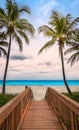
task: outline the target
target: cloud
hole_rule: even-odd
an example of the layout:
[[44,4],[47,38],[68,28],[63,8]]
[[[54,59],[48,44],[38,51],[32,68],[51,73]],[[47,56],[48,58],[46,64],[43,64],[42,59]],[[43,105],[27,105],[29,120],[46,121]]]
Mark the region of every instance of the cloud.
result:
[[25,70],[24,69],[19,67],[17,68],[9,68],[8,71],[11,72],[16,72],[21,73]]
[[46,2],[45,1],[41,2],[43,3],[43,5],[40,11],[41,12],[46,16],[48,16],[46,15],[50,12],[48,11],[51,11],[53,7],[57,6],[58,4],[55,0],[51,0]]
[[24,75],[29,74],[34,74],[31,72],[25,72],[23,73]]
[[43,65],[50,66],[52,65],[52,63],[48,61],[49,62],[40,63],[37,65],[41,66],[45,66]]
[[11,56],[10,59],[15,60],[27,60],[25,59],[30,60],[34,58],[31,56],[21,56],[17,55],[19,56],[15,55],[13,56]]
[[46,74],[47,73],[48,75],[49,72],[44,71],[40,71],[36,73]]
[[15,71],[18,72],[16,71],[21,72],[25,69],[20,66],[22,65],[17,65],[15,66],[9,66],[8,72],[9,71],[13,71],[11,72]]
[[18,71],[20,70],[16,69],[12,68],[14,69],[10,69],[7,71]]
[[39,66],[45,65],[42,63],[38,63]]
[[51,64],[51,62],[47,62],[43,63],[46,64],[48,66],[52,65]]

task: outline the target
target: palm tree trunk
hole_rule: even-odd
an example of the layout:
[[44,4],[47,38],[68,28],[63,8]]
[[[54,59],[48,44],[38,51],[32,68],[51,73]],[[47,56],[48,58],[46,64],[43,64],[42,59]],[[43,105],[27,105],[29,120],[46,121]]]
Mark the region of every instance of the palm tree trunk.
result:
[[65,85],[67,89],[68,93],[72,95],[72,93],[67,83],[65,73],[64,65],[63,54],[62,47],[60,47],[61,60],[62,66],[63,78]]
[[7,57],[6,65],[4,74],[3,83],[2,93],[5,94],[5,90],[6,80],[7,73],[9,62],[10,53],[11,45],[11,35],[10,33],[9,40],[9,44]]

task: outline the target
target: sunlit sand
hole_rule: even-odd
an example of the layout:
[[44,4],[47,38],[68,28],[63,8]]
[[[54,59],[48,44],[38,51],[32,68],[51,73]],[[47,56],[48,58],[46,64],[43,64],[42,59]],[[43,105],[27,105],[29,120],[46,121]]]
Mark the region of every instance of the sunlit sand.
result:
[[[45,96],[46,92],[46,91],[48,87],[38,86],[33,86],[31,87],[33,94],[33,96],[35,100],[43,100]],[[14,94],[22,92],[25,88],[24,86],[7,86],[6,89],[6,93],[13,93]],[[53,86],[55,87],[50,87],[56,90],[61,93],[63,92],[67,92],[66,88],[65,87],[61,87],[57,86],[59,87],[55,86],[57,87]],[[70,88],[72,92],[79,91],[79,87],[77,86],[75,87],[70,87]],[[2,90],[0,86],[0,94]],[[29,87],[30,87],[30,86],[29,85]]]

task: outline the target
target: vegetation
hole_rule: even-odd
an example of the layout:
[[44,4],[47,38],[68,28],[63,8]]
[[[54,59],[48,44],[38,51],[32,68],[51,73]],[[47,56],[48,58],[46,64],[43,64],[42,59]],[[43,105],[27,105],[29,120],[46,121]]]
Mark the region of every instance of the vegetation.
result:
[[62,93],[65,95],[70,98],[79,103],[79,92],[73,92],[72,95],[71,95],[67,93]]
[[62,68],[63,78],[65,85],[70,95],[71,94],[72,94],[70,89],[67,83],[65,73],[64,65],[63,50],[66,44],[67,45],[71,45],[72,43],[73,35],[73,31],[76,24],[76,19],[73,20],[70,14],[68,14],[65,16],[64,16],[61,14],[55,11],[53,11],[51,17],[50,21],[49,22],[49,26],[45,25],[44,25],[40,27],[39,28],[39,33],[42,32],[44,33],[44,35],[51,38],[51,40],[46,43],[40,50],[39,53],[40,53],[45,49],[54,45],[55,44],[57,44],[59,48],[59,52],[61,59]]
[[72,54],[68,60],[67,64],[68,63],[71,63],[72,66],[75,62],[78,62],[79,58],[79,29],[75,29],[74,32],[75,36],[74,40],[77,42],[73,43],[75,42],[72,42],[72,46],[65,51],[65,55],[69,53],[73,53]]
[[0,94],[0,107],[7,103],[9,101],[17,95],[8,94],[4,95],[5,94]]
[[7,47],[8,45],[7,40],[6,42],[6,38],[4,32],[0,32],[0,56],[2,56],[2,54],[6,55],[7,57],[7,53],[4,47]]
[[28,31],[33,37],[35,31],[33,26],[29,22],[27,19],[21,18],[21,15],[24,11],[27,14],[31,14],[31,12],[29,8],[30,7],[24,6],[20,8],[16,2],[12,0],[6,0],[6,7],[5,9],[1,8],[0,9],[0,26],[2,30],[4,30],[5,33],[7,37],[8,40],[9,38],[9,42],[8,51],[6,65],[5,70],[3,84],[3,89],[2,93],[5,94],[5,84],[7,72],[9,62],[10,52],[11,48],[12,40],[15,40],[19,47],[20,51],[24,50],[23,49],[23,44],[22,37],[28,45],[29,41],[28,35]]

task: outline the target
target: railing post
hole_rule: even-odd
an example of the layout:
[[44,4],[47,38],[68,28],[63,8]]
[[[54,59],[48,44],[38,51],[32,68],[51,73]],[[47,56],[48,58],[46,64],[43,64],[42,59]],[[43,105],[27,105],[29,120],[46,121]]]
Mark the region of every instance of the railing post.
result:
[[77,118],[75,114],[74,116],[74,114],[71,110],[70,112],[70,116],[71,124],[71,130],[78,130],[77,122]]
[[27,87],[29,86],[25,86],[25,89],[29,88]]
[[21,102],[21,116],[22,118],[23,107],[22,108],[23,104],[23,99]]
[[74,121],[74,116],[72,111],[70,111],[70,116],[71,126],[71,130],[75,130]]
[[78,130],[78,120],[76,115],[74,115],[74,120],[75,126],[75,130]]
[[71,130],[78,130],[77,121],[77,116],[71,111],[70,110],[70,114],[71,124]]
[[12,125],[11,123],[12,127],[12,130],[14,130],[14,110],[12,113]]

